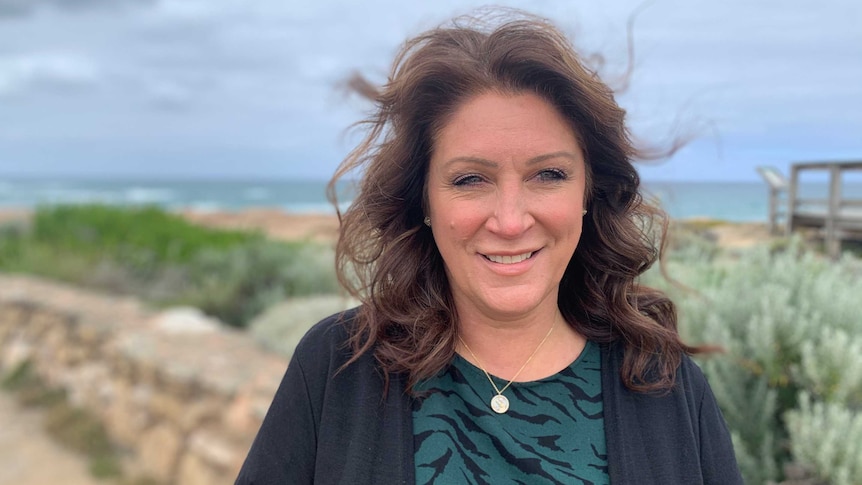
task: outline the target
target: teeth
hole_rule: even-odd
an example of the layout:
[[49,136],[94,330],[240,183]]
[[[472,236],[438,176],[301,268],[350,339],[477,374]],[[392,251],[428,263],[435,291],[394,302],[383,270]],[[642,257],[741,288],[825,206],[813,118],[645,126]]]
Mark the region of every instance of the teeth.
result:
[[523,254],[511,256],[486,255],[486,257],[493,262],[503,264],[511,264],[518,263],[527,259],[532,256],[533,252],[529,252]]

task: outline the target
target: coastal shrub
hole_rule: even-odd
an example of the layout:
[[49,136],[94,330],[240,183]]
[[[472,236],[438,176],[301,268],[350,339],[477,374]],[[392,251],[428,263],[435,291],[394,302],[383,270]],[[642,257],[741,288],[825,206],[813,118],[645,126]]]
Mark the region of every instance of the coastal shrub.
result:
[[821,329],[816,338],[802,343],[800,362],[791,368],[791,373],[796,381],[806,390],[808,395],[820,401],[843,404],[855,409],[862,409],[862,346],[862,333],[852,335],[843,330],[827,327]]
[[84,255],[93,253],[116,258],[131,258],[131,265],[143,267],[163,263],[186,263],[204,250],[221,249],[225,250],[250,241],[263,239],[260,234],[237,231],[217,230],[191,224],[178,215],[169,213],[157,207],[121,207],[102,205],[42,207],[34,213],[32,237],[34,241],[49,244],[55,249]]
[[[0,270],[35,274],[87,285],[94,268],[104,263],[115,263],[116,274],[122,274],[127,281],[119,286],[142,286],[158,278],[165,267],[185,265],[204,250],[227,249],[246,243],[263,239],[263,235],[233,231],[223,231],[192,225],[180,217],[154,207],[117,207],[95,205],[41,207],[35,211],[31,222],[24,232],[18,227],[7,227],[0,231]],[[111,283],[119,282],[114,278]]]
[[677,260],[694,260],[698,261],[711,260],[718,254],[719,249],[715,242],[715,239],[709,231],[712,226],[704,222],[694,221],[690,222],[682,221],[672,221],[669,228],[667,246],[666,250],[674,254]]
[[317,296],[291,298],[269,307],[250,323],[249,330],[252,336],[265,347],[289,358],[300,340],[311,326],[328,316],[360,304],[354,299],[336,295],[319,295]]
[[309,242],[282,243],[265,239],[262,234],[212,229],[190,224],[180,217],[153,207],[118,207],[87,205],[47,207],[37,209],[29,228],[0,228],[0,271],[29,273],[62,280],[87,287],[123,294],[131,294],[158,305],[191,304],[233,326],[244,326],[258,313],[271,304],[286,297],[336,292],[338,287],[334,273],[332,250],[320,244]]
[[6,223],[8,224],[0,224],[0,265],[16,262],[21,259],[27,233],[27,229],[24,225]]
[[150,302],[167,302],[172,301],[185,293],[189,284],[186,267],[172,264],[168,265],[163,264],[151,267],[143,274],[135,268],[128,266],[122,261],[111,259],[102,259],[87,266],[87,270],[76,280],[83,285],[91,288],[106,289],[119,294],[133,295]]
[[850,485],[859,484],[862,479],[862,416],[857,407],[855,412],[838,403],[814,401],[808,393],[801,393],[799,408],[788,412],[786,418],[793,455],[800,462],[815,470],[820,478],[826,480],[833,485]]
[[[854,429],[862,411],[862,262],[848,255],[836,263],[804,248],[798,239],[789,241],[781,251],[762,247],[728,256],[691,250],[672,252],[666,264],[669,274],[687,288],[668,283],[654,272],[645,276],[644,282],[668,290],[680,310],[680,331],[688,342],[720,344],[727,354],[705,358],[699,361],[713,388],[734,438],[738,458],[747,483],[758,484],[781,479],[783,466],[792,461],[812,471],[817,479],[840,483],[859,483],[857,463],[862,459],[861,446],[849,445],[845,433]],[[858,481],[840,482],[849,476]],[[821,433],[815,441],[808,434]]]
[[189,266],[190,291],[182,300],[191,304],[233,326],[245,326],[252,318],[269,306],[288,297],[334,293],[339,290],[332,263],[333,257],[331,249],[308,243],[287,243],[260,241],[239,246],[229,251],[208,251],[201,254]]

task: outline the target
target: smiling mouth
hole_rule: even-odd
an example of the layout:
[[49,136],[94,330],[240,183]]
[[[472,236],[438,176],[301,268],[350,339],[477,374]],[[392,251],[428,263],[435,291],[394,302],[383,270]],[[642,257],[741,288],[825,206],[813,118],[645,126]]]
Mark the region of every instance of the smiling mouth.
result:
[[535,251],[516,255],[507,256],[495,255],[483,255],[486,259],[495,263],[502,264],[512,264],[519,263],[532,257],[535,253]]

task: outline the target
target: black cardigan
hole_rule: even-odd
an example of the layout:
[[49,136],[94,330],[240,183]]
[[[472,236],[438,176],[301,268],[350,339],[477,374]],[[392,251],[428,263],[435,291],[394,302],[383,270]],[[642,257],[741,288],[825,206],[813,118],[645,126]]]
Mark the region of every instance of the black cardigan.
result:
[[[371,354],[366,353],[341,372],[335,373],[350,357],[345,327],[355,315],[355,310],[326,319],[314,326],[300,342],[237,479],[235,484],[371,484],[375,485],[402,484],[413,485],[415,481],[411,399],[405,392],[405,379],[396,375],[391,378],[389,392],[384,396],[382,375]],[[659,397],[631,392],[623,385],[620,376],[622,351],[602,345],[602,389],[610,482],[614,484],[701,484],[734,485],[743,483],[734,455],[728,430],[710,389],[700,369],[687,357],[677,372],[677,385],[672,392]]]

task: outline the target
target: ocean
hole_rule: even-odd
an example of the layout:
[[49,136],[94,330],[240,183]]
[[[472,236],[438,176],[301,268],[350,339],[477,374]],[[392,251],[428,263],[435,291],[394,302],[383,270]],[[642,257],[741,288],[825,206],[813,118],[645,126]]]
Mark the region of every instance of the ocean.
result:
[[[238,180],[203,181],[179,180],[81,180],[54,178],[0,178],[0,209],[31,208],[43,205],[98,203],[116,205],[155,205],[169,209],[191,209],[203,211],[237,210],[254,207],[272,207],[295,213],[335,213],[325,195],[326,181],[317,180],[248,181]],[[768,188],[764,182],[644,182],[645,196],[656,198],[671,217],[680,219],[699,218],[711,218],[737,222],[766,222],[768,218]],[[824,197],[827,192],[826,182],[814,182],[801,185],[801,193],[807,197]],[[843,193],[862,199],[862,182],[844,182]],[[348,195],[341,205],[350,204]]]

